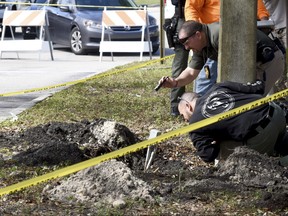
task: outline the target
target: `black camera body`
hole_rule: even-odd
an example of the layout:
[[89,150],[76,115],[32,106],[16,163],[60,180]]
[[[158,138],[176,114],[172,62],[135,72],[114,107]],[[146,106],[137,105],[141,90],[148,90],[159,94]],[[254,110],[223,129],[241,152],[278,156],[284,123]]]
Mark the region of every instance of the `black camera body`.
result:
[[257,62],[259,61],[263,63],[263,64],[268,62],[272,60],[275,57],[274,50],[271,46],[264,44],[263,42],[257,41]]
[[259,51],[259,55],[258,60],[260,60],[263,64],[272,60],[273,60],[274,56],[275,56],[274,51],[271,47],[267,46],[263,47],[261,47]]
[[169,48],[175,47],[175,44],[179,43],[178,40],[177,24],[178,22],[179,17],[177,16],[175,16],[170,19],[165,19],[165,25],[164,23],[163,28],[166,33],[167,40]]

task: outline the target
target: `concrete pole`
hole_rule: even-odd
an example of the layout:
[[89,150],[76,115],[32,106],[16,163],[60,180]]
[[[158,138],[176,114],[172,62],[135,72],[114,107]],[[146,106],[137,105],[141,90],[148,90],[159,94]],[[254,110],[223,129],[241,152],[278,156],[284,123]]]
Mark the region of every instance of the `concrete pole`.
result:
[[[286,26],[288,22],[288,4],[287,0],[285,1],[286,5],[285,3],[286,9]],[[286,28],[286,42],[287,46],[286,51],[286,61],[287,59],[288,54],[287,56],[288,41],[288,35],[287,26]]]
[[221,13],[219,43],[218,72],[218,82],[227,81],[232,81],[244,83],[255,80],[256,74],[256,48],[257,4],[257,0],[221,0]]
[[[285,64],[286,78],[288,78],[287,75],[288,77],[288,66],[287,68],[288,63],[287,65],[288,59],[288,52],[287,54],[288,50],[288,35],[287,26],[286,29],[286,56],[285,54],[286,59]],[[288,22],[288,4],[287,0],[285,1],[286,5],[285,3],[286,9],[286,26]]]

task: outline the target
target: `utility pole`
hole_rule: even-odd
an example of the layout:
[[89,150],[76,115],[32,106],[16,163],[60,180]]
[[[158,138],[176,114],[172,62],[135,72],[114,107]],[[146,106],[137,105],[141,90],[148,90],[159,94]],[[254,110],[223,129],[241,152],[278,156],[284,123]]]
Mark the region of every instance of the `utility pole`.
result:
[[219,41],[218,73],[218,82],[227,81],[226,80],[244,83],[255,80],[256,74],[256,40],[257,18],[257,0],[221,0],[221,13]]
[[[286,9],[286,23],[288,23],[288,4],[287,0],[285,1],[286,5],[285,3]],[[288,47],[288,32],[286,29],[286,43]],[[287,58],[287,53],[286,55],[286,60]],[[287,27],[286,28],[287,30]]]
[[[162,27],[164,23],[165,12],[164,7],[164,3],[163,1],[165,0],[160,0],[160,28],[159,26],[160,30],[160,58],[163,58],[165,55],[165,34]],[[165,62],[162,60],[159,62],[162,64]]]

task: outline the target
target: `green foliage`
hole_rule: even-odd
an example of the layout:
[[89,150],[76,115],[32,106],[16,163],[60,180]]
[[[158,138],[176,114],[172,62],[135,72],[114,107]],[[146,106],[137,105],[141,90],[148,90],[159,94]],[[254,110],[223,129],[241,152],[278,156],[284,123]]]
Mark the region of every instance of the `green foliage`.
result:
[[134,0],[137,5],[143,5],[141,4],[152,5],[160,5],[160,1],[162,0]]

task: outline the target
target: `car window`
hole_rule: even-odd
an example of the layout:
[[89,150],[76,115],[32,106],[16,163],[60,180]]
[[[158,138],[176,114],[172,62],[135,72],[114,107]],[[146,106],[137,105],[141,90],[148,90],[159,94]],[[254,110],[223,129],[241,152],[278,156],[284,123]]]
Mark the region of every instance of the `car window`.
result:
[[[80,5],[91,6],[112,6],[129,7],[137,7],[137,5],[131,0],[76,0],[76,5],[82,6]],[[86,6],[87,10],[89,7],[87,8]],[[79,8],[81,8],[80,6]]]
[[132,1],[126,0],[125,0],[113,0],[109,1],[110,5],[113,6],[122,6],[133,7],[137,5]]
[[[0,4],[0,8],[3,9],[1,8],[5,8],[5,4]],[[4,2],[5,1],[0,1],[0,2]]]
[[47,0],[36,0],[35,3],[47,3]]
[[58,3],[59,4],[68,5],[69,4],[73,4],[73,1],[71,0],[59,0]]
[[51,3],[49,4],[58,4],[59,0],[53,0],[49,2]]

